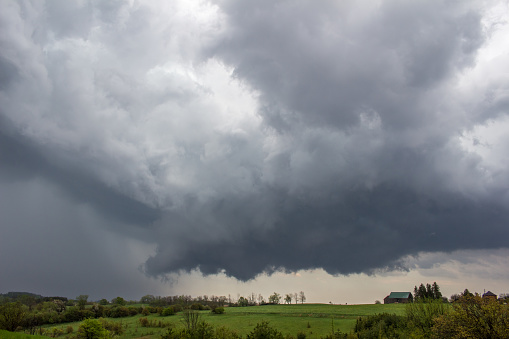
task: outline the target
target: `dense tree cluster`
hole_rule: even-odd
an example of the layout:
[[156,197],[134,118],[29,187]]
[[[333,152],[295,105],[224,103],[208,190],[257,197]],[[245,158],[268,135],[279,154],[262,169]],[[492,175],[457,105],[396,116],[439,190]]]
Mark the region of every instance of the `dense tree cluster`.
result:
[[442,298],[442,294],[438,285],[435,281],[431,286],[429,283],[425,285],[421,283],[419,287],[415,286],[414,289],[414,300],[418,301],[421,300],[428,299],[432,299],[441,300]]

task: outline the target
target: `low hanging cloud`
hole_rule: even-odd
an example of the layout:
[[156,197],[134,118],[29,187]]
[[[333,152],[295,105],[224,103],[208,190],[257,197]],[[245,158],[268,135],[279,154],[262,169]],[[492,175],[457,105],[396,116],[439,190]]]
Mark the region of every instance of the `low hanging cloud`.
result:
[[321,268],[334,275],[404,268],[403,258],[420,253],[507,247],[508,186],[504,133],[492,134],[498,129],[505,131],[508,104],[505,50],[496,50],[498,35],[508,27],[502,4],[494,2],[482,7],[476,2],[344,2],[237,1],[150,3],[26,2],[2,2],[0,48],[0,184],[15,187],[40,177],[59,188],[59,194],[76,205],[85,205],[110,223],[105,228],[119,236],[134,237],[158,248],[142,267],[150,277],[198,269],[205,274],[223,273],[245,281],[263,273]]

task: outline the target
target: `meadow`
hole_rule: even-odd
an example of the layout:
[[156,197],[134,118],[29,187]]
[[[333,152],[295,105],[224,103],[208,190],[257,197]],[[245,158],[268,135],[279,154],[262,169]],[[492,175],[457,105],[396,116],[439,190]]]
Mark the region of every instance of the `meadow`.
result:
[[[285,335],[295,336],[299,332],[305,333],[307,338],[321,338],[334,331],[340,330],[345,333],[349,333],[353,328],[358,317],[380,313],[391,313],[399,315],[403,315],[405,311],[405,304],[393,304],[385,305],[381,304],[349,305],[308,304],[294,304],[290,305],[270,305],[243,307],[226,307],[226,313],[217,315],[209,311],[199,311],[201,319],[215,327],[224,326],[235,331],[244,337],[259,323],[266,321]],[[162,333],[166,332],[166,328],[157,327],[161,325],[178,328],[183,327],[181,312],[171,316],[164,317],[157,314],[147,316],[139,315],[121,318],[108,318],[108,320],[121,323],[125,332],[118,338],[159,338]],[[43,326],[47,331],[54,327],[61,329],[65,332],[68,326],[73,326],[73,334],[77,331],[80,322],[60,324],[55,326]],[[155,326],[149,327],[141,327],[140,318],[145,318]],[[66,338],[64,333],[60,338]]]

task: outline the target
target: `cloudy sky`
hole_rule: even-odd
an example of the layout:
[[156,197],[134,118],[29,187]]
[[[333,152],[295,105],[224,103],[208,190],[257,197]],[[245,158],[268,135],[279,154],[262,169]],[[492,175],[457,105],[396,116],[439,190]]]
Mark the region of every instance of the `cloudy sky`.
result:
[[446,296],[465,290],[509,293],[509,6],[508,1],[349,1],[232,0],[202,1],[38,1],[0,0],[0,277],[0,292],[27,291],[48,295],[138,299],[145,294],[237,295],[305,292],[310,302],[371,303],[393,291],[411,291],[416,284],[437,281]]

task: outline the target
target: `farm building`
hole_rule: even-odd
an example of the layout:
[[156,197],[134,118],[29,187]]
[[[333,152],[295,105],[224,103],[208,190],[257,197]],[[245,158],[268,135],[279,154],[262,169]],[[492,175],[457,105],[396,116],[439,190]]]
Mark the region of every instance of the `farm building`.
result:
[[493,293],[490,291],[487,292],[482,295],[482,298],[492,298],[496,300],[497,300],[497,295]]
[[386,296],[384,299],[384,304],[397,303],[406,303],[411,302],[413,301],[413,297],[411,292],[391,292],[390,295]]

